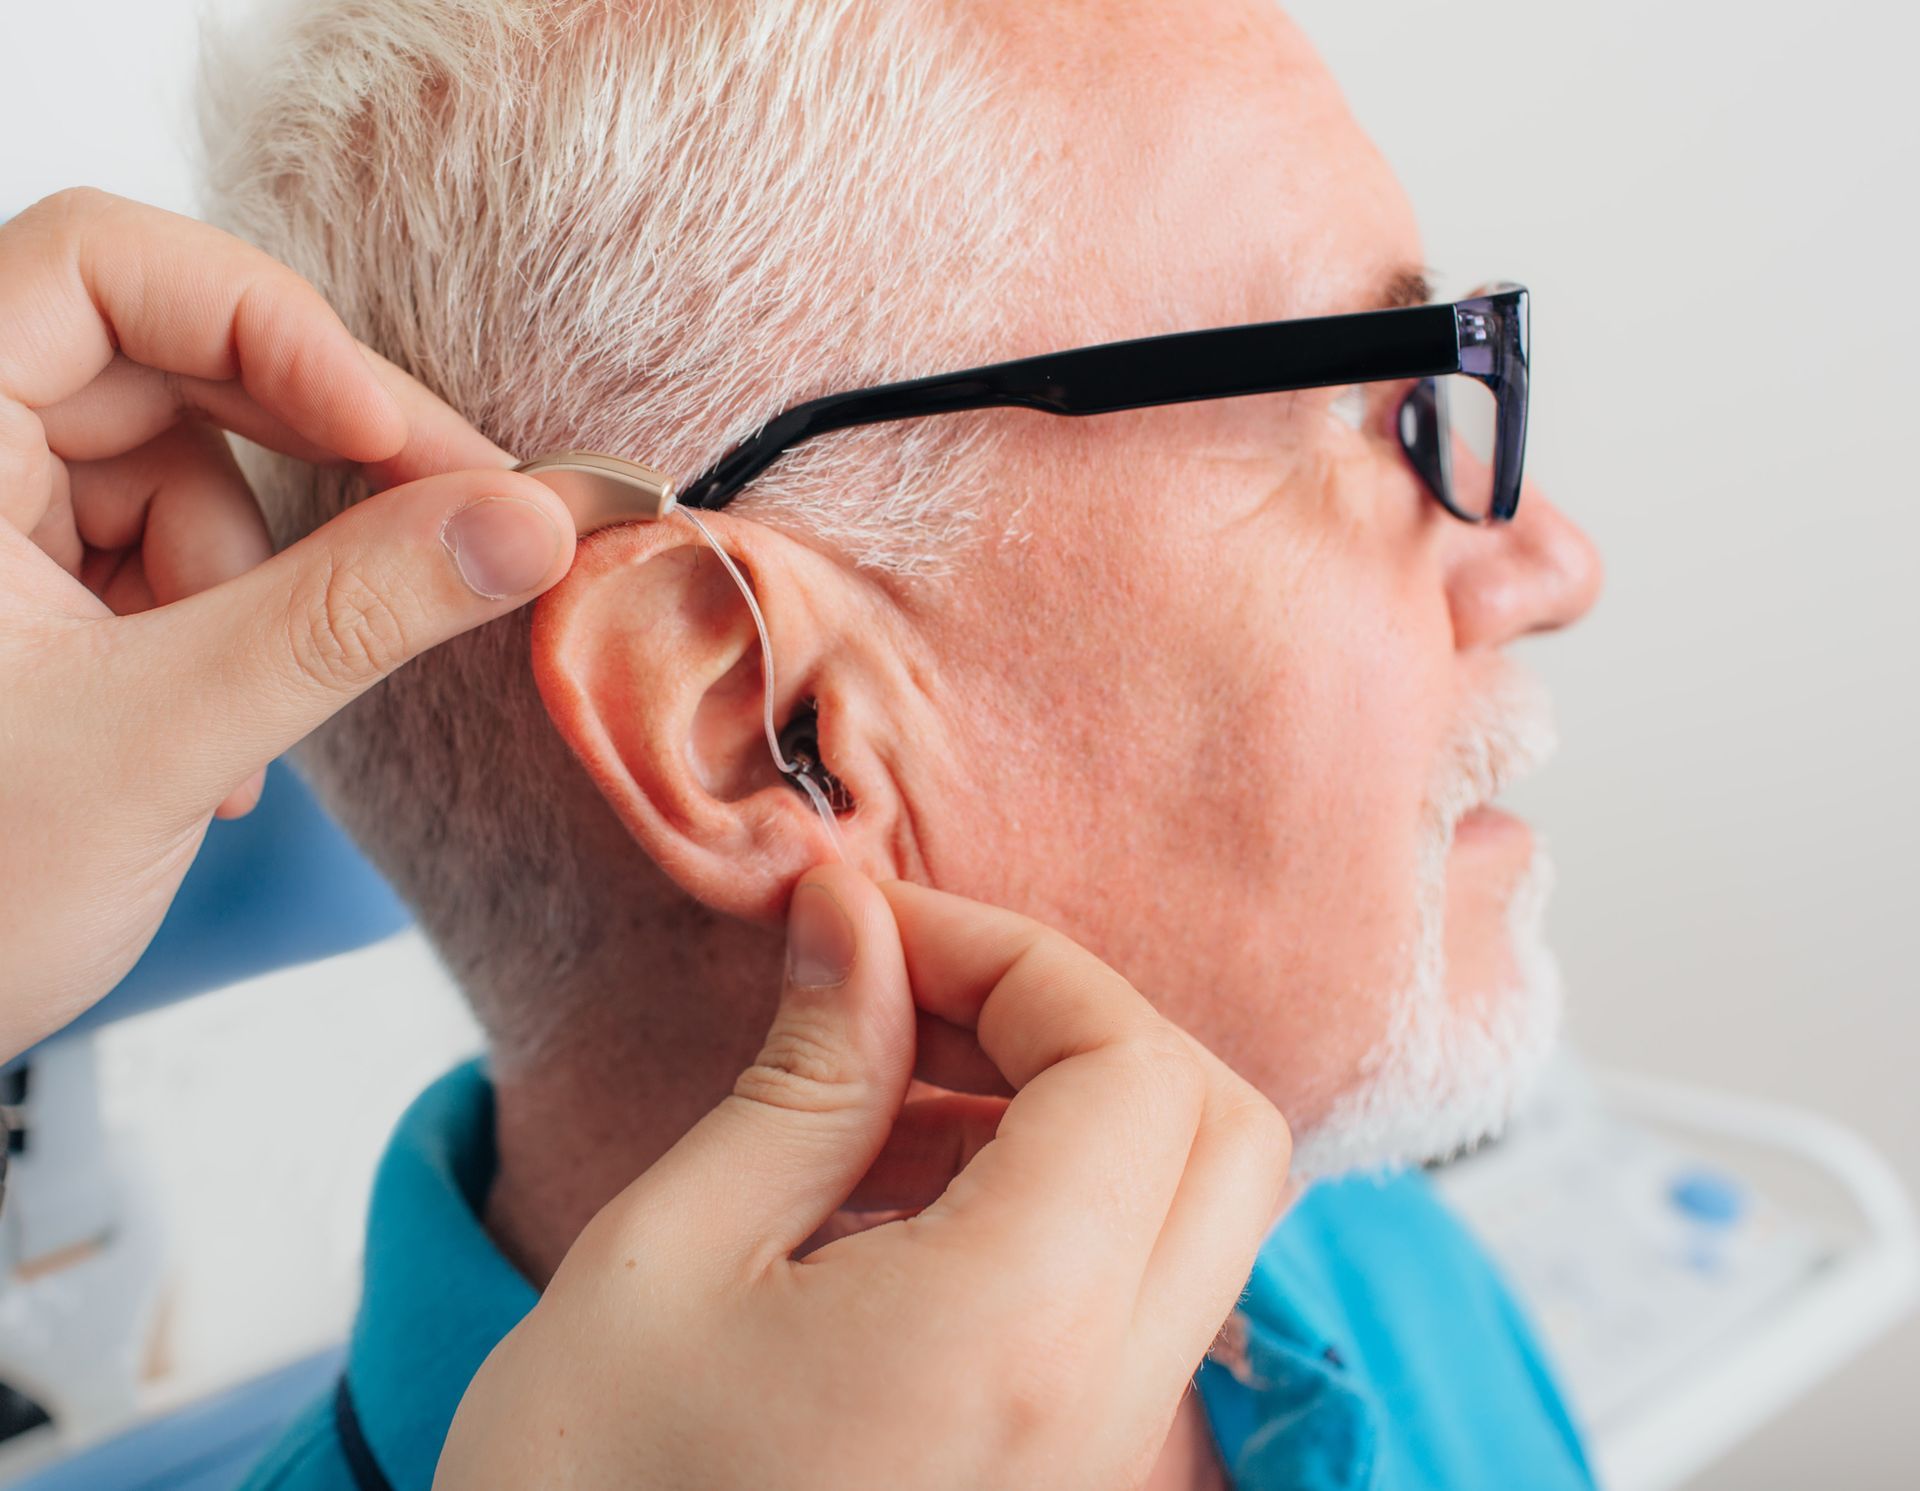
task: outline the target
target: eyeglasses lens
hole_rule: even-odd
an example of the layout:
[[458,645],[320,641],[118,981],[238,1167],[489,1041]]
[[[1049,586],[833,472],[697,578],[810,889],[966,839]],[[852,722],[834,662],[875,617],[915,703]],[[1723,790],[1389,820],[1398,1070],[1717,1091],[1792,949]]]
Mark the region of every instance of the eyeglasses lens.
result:
[[1438,480],[1443,490],[1434,494],[1463,517],[1482,521],[1492,513],[1494,493],[1494,458],[1499,406],[1493,392],[1481,380],[1463,375],[1446,375],[1421,381],[1403,404],[1399,416],[1401,442],[1423,474]]

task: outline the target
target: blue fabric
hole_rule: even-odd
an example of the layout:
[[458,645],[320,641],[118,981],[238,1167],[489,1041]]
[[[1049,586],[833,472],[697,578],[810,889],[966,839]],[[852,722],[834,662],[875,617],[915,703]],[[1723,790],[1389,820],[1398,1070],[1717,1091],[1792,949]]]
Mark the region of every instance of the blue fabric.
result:
[[1222,1348],[1202,1366],[1198,1383],[1223,1461],[1240,1491],[1327,1491],[1510,1486],[1539,1491],[1592,1487],[1592,1473],[1570,1414],[1527,1321],[1484,1255],[1417,1172],[1383,1177],[1359,1176],[1315,1187],[1294,1207],[1264,1247]]
[[[1202,1369],[1197,1383],[1223,1460],[1238,1491],[1397,1491],[1508,1486],[1537,1491],[1592,1487],[1579,1438],[1525,1321],[1483,1256],[1417,1173],[1380,1180],[1361,1177],[1313,1188],[1266,1244],[1221,1349]],[[468,1064],[431,1087],[404,1117],[376,1178],[370,1217],[364,1300],[349,1348],[347,1374],[365,1438],[395,1491],[428,1491],[441,1445],[465,1387],[492,1347],[535,1302],[535,1292],[489,1241],[479,1218],[496,1165],[491,1089],[478,1064]],[[254,1472],[247,1491],[354,1491],[330,1411],[323,1404]]]
[[91,1447],[13,1483],[10,1491],[229,1491],[263,1453],[286,1435],[289,1422],[316,1393],[329,1389],[340,1371],[345,1353],[336,1347],[178,1410]]
[[404,929],[412,918],[402,903],[284,761],[269,766],[261,799],[253,812],[238,820],[214,821],[163,922],[144,954],[113,991],[59,1034],[76,1033],[276,969],[305,963],[367,945]]

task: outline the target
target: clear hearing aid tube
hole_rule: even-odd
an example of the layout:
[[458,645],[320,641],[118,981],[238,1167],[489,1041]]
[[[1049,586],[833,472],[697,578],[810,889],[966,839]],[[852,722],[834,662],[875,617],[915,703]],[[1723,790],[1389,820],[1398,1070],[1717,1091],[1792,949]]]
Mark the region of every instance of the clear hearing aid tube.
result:
[[760,643],[763,674],[763,727],[772,758],[780,771],[793,779],[811,799],[825,828],[836,858],[846,864],[846,855],[833,809],[820,785],[795,762],[787,760],[780,746],[774,719],[775,678],[773,655],[767,628],[751,586],[732,558],[692,510],[676,505],[672,511],[696,528],[712,549],[741,592],[757,629]]
[[581,536],[599,528],[627,521],[658,521],[677,513],[694,527],[713,550],[738,587],[753,618],[760,642],[764,684],[763,724],[772,759],[781,772],[798,783],[817,809],[837,860],[847,862],[835,814],[822,788],[794,761],[789,761],[782,752],[774,722],[775,673],[769,633],[751,586],[733,560],[696,515],[678,504],[674,482],[663,473],[619,457],[583,450],[567,450],[525,461],[514,469],[536,477],[555,491],[571,512]]

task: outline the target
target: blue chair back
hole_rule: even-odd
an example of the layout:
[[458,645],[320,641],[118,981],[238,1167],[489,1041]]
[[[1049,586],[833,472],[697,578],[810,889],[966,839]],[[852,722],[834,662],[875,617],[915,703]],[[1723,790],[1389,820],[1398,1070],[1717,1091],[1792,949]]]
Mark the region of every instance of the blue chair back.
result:
[[314,1404],[338,1378],[344,1362],[344,1348],[335,1347],[146,1423],[23,1478],[10,1491],[233,1491],[262,1456],[282,1437],[290,1423]]
[[411,920],[406,908],[288,766],[276,762],[269,770],[261,802],[247,818],[213,823],[168,915],[143,957],[109,996],[59,1034],[73,1034],[279,968],[297,965],[371,944],[403,929]]

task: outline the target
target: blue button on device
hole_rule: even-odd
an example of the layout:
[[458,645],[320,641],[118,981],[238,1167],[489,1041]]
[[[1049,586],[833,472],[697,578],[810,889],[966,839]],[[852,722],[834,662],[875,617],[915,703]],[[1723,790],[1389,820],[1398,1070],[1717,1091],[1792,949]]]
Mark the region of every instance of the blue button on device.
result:
[[1730,1226],[1739,1221],[1746,1210],[1748,1199],[1745,1189],[1739,1182],[1720,1172],[1709,1170],[1694,1170],[1681,1173],[1671,1183],[1668,1189],[1669,1200],[1678,1209],[1696,1221],[1716,1227]]

